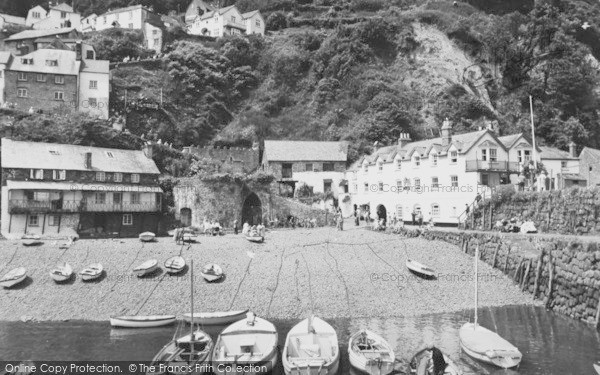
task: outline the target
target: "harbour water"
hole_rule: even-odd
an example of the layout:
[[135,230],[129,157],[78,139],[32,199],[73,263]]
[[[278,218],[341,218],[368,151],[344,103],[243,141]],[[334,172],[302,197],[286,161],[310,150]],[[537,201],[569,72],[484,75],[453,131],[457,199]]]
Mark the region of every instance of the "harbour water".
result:
[[[399,362],[397,367],[400,371],[412,355],[428,342],[433,342],[459,364],[465,374],[508,374],[515,373],[533,375],[585,375],[594,373],[592,364],[600,359],[600,336],[593,328],[583,323],[547,311],[540,307],[510,306],[498,308],[480,310],[479,319],[481,324],[496,331],[518,347],[524,355],[521,367],[512,371],[499,370],[476,362],[460,352],[458,340],[458,327],[472,316],[472,312],[427,315],[401,319],[365,319],[357,318],[328,320],[338,332],[341,354],[341,375],[350,373],[347,352],[347,341],[350,334],[362,328],[368,328],[381,334],[394,346]],[[67,322],[44,322],[38,323],[0,322],[0,360],[14,362],[29,360],[36,361],[149,361],[158,350],[173,337],[176,326],[151,329],[112,329],[107,322],[71,321]],[[272,320],[278,329],[281,349],[288,331],[297,321]],[[203,329],[215,338],[223,327],[207,327]],[[283,374],[280,361],[273,374]]]

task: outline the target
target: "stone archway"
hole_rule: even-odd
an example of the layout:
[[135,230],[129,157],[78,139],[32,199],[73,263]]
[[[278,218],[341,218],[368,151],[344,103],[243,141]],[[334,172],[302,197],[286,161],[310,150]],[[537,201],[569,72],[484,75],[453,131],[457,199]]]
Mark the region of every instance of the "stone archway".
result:
[[378,219],[379,220],[383,219],[384,221],[384,225],[387,225],[387,211],[384,205],[381,204],[377,206],[376,212]]
[[247,223],[250,225],[256,225],[262,222],[262,205],[260,200],[258,196],[254,193],[250,193],[245,199],[243,204],[242,211],[242,224]]
[[180,220],[183,226],[186,227],[191,226],[192,220],[192,212],[190,208],[181,208],[180,213]]

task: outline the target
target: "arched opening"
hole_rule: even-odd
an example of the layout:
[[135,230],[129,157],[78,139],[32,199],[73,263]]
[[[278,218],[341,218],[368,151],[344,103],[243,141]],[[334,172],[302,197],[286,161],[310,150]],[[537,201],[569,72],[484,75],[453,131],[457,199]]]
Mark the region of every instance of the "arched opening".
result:
[[246,198],[243,205],[242,212],[242,224],[247,223],[250,225],[257,225],[262,223],[262,206],[261,202],[259,198],[255,193],[250,193]]
[[387,211],[384,205],[378,205],[376,211],[378,219],[378,221],[383,220],[384,225],[387,225]]
[[180,211],[180,220],[182,224],[182,225],[186,227],[191,226],[192,218],[192,212],[190,208],[182,208]]

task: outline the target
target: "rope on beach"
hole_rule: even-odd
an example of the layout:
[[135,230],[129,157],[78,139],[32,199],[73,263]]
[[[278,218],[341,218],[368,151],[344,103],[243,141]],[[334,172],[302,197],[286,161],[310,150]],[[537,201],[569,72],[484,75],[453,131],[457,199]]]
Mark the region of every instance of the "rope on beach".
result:
[[238,294],[245,279],[249,272],[249,269],[253,259],[251,257],[247,265],[244,275],[238,284],[236,290],[235,294],[234,294],[230,304],[228,310],[231,310],[233,306]]
[[141,309],[142,309],[153,294],[154,292],[167,275],[167,273],[164,273],[160,278],[154,287],[150,292],[149,294],[144,300],[141,305],[137,310],[134,315],[138,315]]
[[303,253],[301,253],[301,256],[306,266],[308,279],[308,284],[309,294],[311,302],[311,313],[314,313],[314,300],[312,290],[311,276],[310,269],[306,260]]
[[339,265],[337,260],[331,253],[329,247],[329,243],[327,243],[326,250],[327,254],[332,258],[335,263],[335,269],[336,267],[335,273],[337,273],[337,276],[339,280],[340,280],[344,287],[345,291],[346,302],[347,302],[348,313],[351,314],[351,307],[349,291],[348,285],[347,285],[339,268]]
[[[144,247],[144,243],[142,241],[141,245],[142,245],[138,250],[135,255],[135,256],[126,269],[131,269],[131,267],[137,259],[141,251]],[[100,302],[104,300],[105,297],[113,291],[116,284],[120,282],[119,277],[115,278],[115,281],[111,286],[108,292],[101,297]],[[89,252],[89,247],[88,250]]]
[[280,257],[280,262],[277,274],[276,283],[274,288],[271,294],[270,300],[267,309],[266,317],[270,317],[270,310],[274,297],[275,293],[277,290],[279,284],[280,276],[283,264],[283,261],[285,257],[286,248],[284,248],[282,253]]
[[1,268],[0,267],[0,272],[4,270],[14,259],[17,253],[19,248],[19,244],[17,244],[13,253],[9,261]]

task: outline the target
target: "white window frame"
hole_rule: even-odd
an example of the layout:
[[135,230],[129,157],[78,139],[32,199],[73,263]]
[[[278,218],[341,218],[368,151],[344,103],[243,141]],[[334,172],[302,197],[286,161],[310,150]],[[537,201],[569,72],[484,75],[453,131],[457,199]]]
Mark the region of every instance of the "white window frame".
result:
[[66,180],[66,170],[53,170],[53,180]]
[[28,226],[31,227],[39,227],[39,215],[30,215],[28,218]]
[[47,81],[46,74],[41,73],[37,73],[36,76],[36,81],[39,82],[45,82]]
[[450,178],[451,182],[451,186],[454,187],[458,187],[458,176],[456,175],[451,175]]
[[414,179],[414,185],[416,189],[420,189],[421,187],[421,182],[420,178],[416,177]]
[[413,158],[413,164],[414,168],[416,168],[420,167],[421,161],[421,157],[419,155],[415,155]]
[[17,91],[17,96],[21,98],[27,98],[28,96],[28,89],[24,88],[18,88]]
[[369,184],[365,182],[364,185],[364,192],[367,193],[369,192]]
[[123,180],[123,174],[118,172],[116,173],[114,173],[114,182],[122,182]]
[[401,170],[402,163],[402,159],[401,158],[397,158],[395,162],[396,168],[396,170]]
[[433,176],[431,177],[432,181],[431,187],[434,188],[439,188],[439,178],[437,176]]
[[96,172],[95,180],[99,182],[103,182],[106,181],[106,173],[102,171],[97,171],[99,172]]
[[59,101],[64,101],[64,92],[60,91],[55,91],[54,94],[54,100]]
[[94,204],[106,204],[106,193],[104,192],[96,192],[94,195]]
[[92,89],[97,90],[98,88],[98,81],[96,80],[90,80],[89,83],[89,89]]
[[396,215],[398,220],[403,221],[403,206],[401,205],[396,205]]
[[60,216],[58,215],[49,215],[48,218],[48,226],[58,226],[60,222]]
[[141,194],[138,192],[131,192],[130,195],[130,204],[133,205],[137,205],[141,204]]
[[450,164],[457,164],[458,158],[458,152],[456,151],[450,151]]
[[122,220],[122,224],[126,226],[130,226],[133,225],[133,215],[131,214],[123,214]]
[[431,216],[434,217],[440,217],[440,205],[436,203],[433,203],[431,206]]
[[487,148],[486,150],[485,148],[481,150],[481,160],[484,161],[488,161]]
[[140,181],[140,175],[136,173],[132,174],[131,175],[131,182],[134,183],[139,183]]
[[438,154],[436,153],[430,155],[431,161],[431,166],[437,166],[438,164]]
[[64,84],[64,76],[62,75],[55,75],[55,84],[60,84],[60,85]]
[[[30,169],[30,179],[37,180],[43,180],[43,175],[44,175],[43,171],[45,171],[42,169]],[[38,175],[39,173],[39,177]]]
[[495,148],[490,148],[489,151],[489,161],[492,162],[497,162],[498,159],[497,154],[497,149]]

